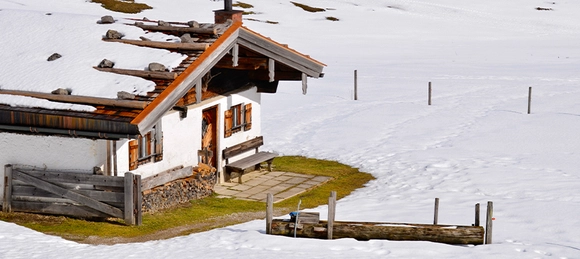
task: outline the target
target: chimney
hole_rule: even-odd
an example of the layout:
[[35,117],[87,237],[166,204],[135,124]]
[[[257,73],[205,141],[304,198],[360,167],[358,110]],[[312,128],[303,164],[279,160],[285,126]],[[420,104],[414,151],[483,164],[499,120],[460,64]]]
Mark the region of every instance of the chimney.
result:
[[215,23],[217,24],[221,24],[226,23],[227,20],[232,20],[233,22],[238,21],[242,22],[242,17],[243,11],[239,10],[233,10],[232,5],[232,0],[224,0],[224,9],[222,10],[218,10],[214,11],[215,15]]

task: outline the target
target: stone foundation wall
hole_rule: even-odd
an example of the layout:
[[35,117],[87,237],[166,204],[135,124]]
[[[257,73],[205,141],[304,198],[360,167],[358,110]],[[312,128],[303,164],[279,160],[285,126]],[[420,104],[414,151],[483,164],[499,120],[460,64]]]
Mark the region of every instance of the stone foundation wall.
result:
[[194,199],[200,199],[208,196],[213,193],[213,188],[217,182],[217,174],[214,168],[202,167],[195,168],[192,176],[185,178],[179,179],[151,189],[143,192],[142,213],[154,213],[164,209],[172,208],[180,204],[186,203]]

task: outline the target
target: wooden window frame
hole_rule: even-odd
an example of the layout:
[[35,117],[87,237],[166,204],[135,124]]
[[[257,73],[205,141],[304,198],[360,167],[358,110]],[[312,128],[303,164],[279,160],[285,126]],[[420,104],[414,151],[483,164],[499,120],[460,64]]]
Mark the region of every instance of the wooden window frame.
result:
[[163,138],[161,126],[161,123],[159,123],[154,126],[152,130],[148,132],[144,135],[140,135],[137,139],[129,141],[129,170],[137,169],[141,165],[146,164],[152,162],[157,162],[163,160]]
[[228,110],[225,111],[224,120],[225,120],[224,127],[224,136],[225,138],[229,137],[233,134],[238,132],[250,130],[252,125],[251,103],[246,104],[242,103],[235,105],[231,106]]

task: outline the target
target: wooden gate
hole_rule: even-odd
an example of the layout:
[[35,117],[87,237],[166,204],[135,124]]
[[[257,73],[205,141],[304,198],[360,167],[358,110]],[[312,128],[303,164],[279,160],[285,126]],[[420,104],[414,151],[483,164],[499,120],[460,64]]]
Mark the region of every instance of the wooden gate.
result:
[[84,173],[66,172],[61,172],[50,170],[40,170],[36,168],[26,168],[9,165],[5,165],[4,198],[2,207],[4,212],[25,212],[60,215],[88,218],[95,218],[112,217],[124,219],[126,224],[141,225],[141,205],[142,201],[141,186],[141,176],[126,172],[124,177],[96,175]]

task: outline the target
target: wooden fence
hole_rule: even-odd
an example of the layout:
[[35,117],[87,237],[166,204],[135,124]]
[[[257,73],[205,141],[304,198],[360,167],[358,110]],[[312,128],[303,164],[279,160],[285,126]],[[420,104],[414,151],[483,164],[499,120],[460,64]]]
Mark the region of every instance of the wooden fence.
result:
[[50,170],[40,170],[36,168],[22,168],[10,165],[5,165],[4,199],[2,208],[4,212],[26,212],[61,215],[88,218],[99,218],[112,217],[124,219],[126,224],[135,225],[141,225],[142,221],[141,212],[142,195],[141,188],[141,176],[130,173],[125,173],[124,177],[96,175],[84,173],[66,172],[61,172]]

